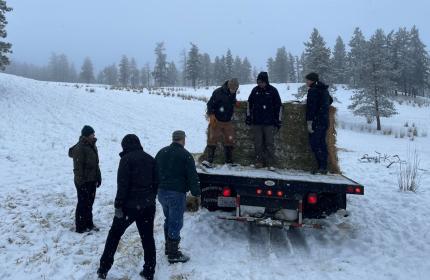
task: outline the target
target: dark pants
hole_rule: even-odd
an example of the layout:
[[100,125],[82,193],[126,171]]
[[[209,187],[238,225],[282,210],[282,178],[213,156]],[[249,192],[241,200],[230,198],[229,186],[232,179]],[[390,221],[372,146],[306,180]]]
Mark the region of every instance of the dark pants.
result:
[[84,231],[93,227],[93,218],[92,211],[96,193],[96,182],[91,182],[85,184],[81,186],[76,186],[77,192],[78,203],[77,204],[75,215],[76,231],[80,232]]
[[327,128],[315,128],[313,133],[309,134],[310,140],[311,149],[315,155],[316,160],[320,169],[327,169],[328,161],[328,153],[326,141]]
[[112,225],[108,235],[103,254],[100,261],[100,270],[103,272],[108,272],[112,266],[114,261],[114,256],[121,238],[128,227],[135,222],[137,226],[141,240],[144,253],[144,259],[145,263],[143,267],[145,275],[153,275],[155,271],[156,261],[156,251],[154,237],[153,233],[155,212],[155,206],[151,206],[140,210],[132,209],[125,209],[124,212],[125,215],[122,219],[114,217]]
[[252,128],[254,137],[254,141],[255,153],[257,163],[263,163],[269,166],[273,166],[275,162],[275,149],[274,138],[275,130],[274,126],[262,125],[253,125]]
[[170,239],[177,241],[180,240],[180,232],[183,226],[183,217],[186,207],[186,194],[184,193],[159,189],[158,194],[158,199],[163,208],[163,212],[165,217],[164,229]]

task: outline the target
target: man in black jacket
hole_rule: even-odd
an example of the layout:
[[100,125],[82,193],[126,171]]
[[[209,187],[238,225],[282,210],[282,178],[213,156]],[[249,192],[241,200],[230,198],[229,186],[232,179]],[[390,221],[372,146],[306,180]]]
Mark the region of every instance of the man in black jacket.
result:
[[115,207],[115,214],[111,228],[108,235],[104,251],[100,261],[100,266],[97,273],[100,279],[105,279],[114,261],[114,255],[117,249],[120,239],[128,227],[135,222],[137,226],[141,239],[144,252],[144,258],[145,262],[141,276],[148,280],[152,280],[155,272],[156,260],[156,251],[153,233],[155,210],[155,201],[157,190],[157,173],[156,164],[154,158],[144,152],[139,139],[136,135],[126,135],[121,143],[123,150],[120,154],[121,158],[118,171],[117,183],[118,187],[114,205]]
[[207,145],[207,150],[208,154],[207,165],[211,166],[214,160],[214,157],[217,144],[223,139],[224,143],[225,163],[229,164],[233,163],[232,153],[234,145],[235,133],[233,125],[231,122],[233,116],[236,103],[236,93],[239,87],[239,83],[237,79],[233,78],[225,82],[222,87],[216,89],[213,93],[207,104],[207,113],[209,120],[209,125]]
[[327,85],[320,81],[317,73],[310,73],[305,77],[308,88],[307,99],[307,106],[306,115],[307,127],[309,134],[310,144],[318,165],[318,169],[313,171],[312,173],[316,173],[327,174],[328,154],[326,140],[326,136],[329,125],[329,108],[333,101],[333,100],[329,93]]
[[266,165],[270,169],[274,169],[275,159],[275,150],[274,139],[275,129],[279,130],[281,126],[281,117],[282,103],[277,89],[270,84],[268,74],[267,72],[260,72],[257,78],[257,86],[252,91],[248,99],[248,105],[246,121],[246,125],[252,125],[252,129],[254,134],[254,139],[256,162],[256,167],[260,168]]
[[186,205],[186,194],[189,190],[193,196],[200,196],[200,191],[199,180],[194,160],[191,154],[184,148],[185,144],[185,132],[181,131],[175,131],[172,136],[173,140],[172,144],[162,149],[157,153],[156,158],[159,182],[158,199],[162,207],[165,218],[164,229],[166,245],[165,249],[165,253],[168,257],[170,263],[186,262],[190,259],[178,249],[181,238],[180,234],[183,224],[183,217]]

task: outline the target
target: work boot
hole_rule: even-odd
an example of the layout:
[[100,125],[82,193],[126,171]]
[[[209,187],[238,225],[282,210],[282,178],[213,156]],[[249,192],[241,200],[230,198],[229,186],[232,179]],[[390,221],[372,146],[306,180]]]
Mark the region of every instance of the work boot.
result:
[[179,246],[180,240],[175,240],[169,239],[168,246],[168,260],[170,264],[177,263],[184,263],[188,262],[190,258],[186,255],[185,255],[179,250]]
[[138,274],[146,280],[153,280],[154,278],[154,273],[150,273],[145,271],[145,269],[143,270]]
[[97,271],[98,278],[101,279],[106,279],[107,275],[107,272],[106,272],[99,268]]
[[225,163],[228,164],[233,164],[233,157],[232,159],[233,153],[233,147],[229,146],[225,146],[224,148],[225,158]]

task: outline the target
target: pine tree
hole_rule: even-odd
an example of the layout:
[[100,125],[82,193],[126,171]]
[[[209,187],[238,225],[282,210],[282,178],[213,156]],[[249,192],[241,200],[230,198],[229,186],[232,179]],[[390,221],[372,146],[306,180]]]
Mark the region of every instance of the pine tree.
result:
[[318,73],[321,79],[329,83],[333,80],[331,78],[330,59],[331,51],[327,46],[326,48],[326,43],[316,28],[314,28],[309,41],[305,44],[304,71],[304,76],[310,72],[314,72]]
[[119,84],[124,87],[126,87],[129,85],[130,79],[130,63],[128,57],[125,55],[123,55],[119,64]]
[[430,61],[429,54],[427,53],[425,44],[421,41],[418,28],[415,26],[413,26],[410,32],[410,42],[409,46],[411,66],[411,71],[410,75],[412,88],[412,94],[415,98],[418,93],[424,94],[425,88],[429,86],[427,82],[430,74]]
[[242,68],[240,76],[240,83],[244,84],[248,84],[252,82],[252,76],[251,78],[252,72],[252,66],[247,57],[246,56],[243,60],[242,64]]
[[133,58],[131,58],[130,63],[130,83],[132,88],[136,88],[139,86],[140,82],[140,72],[138,68],[136,60]]
[[267,61],[266,63],[267,69],[269,76],[269,77],[273,77],[271,76],[276,74],[275,73],[274,60],[271,56]]
[[7,21],[5,15],[8,12],[12,11],[12,8],[8,7],[5,1],[4,0],[0,0],[0,70],[4,70],[6,66],[10,63],[9,59],[7,55],[12,52],[11,49],[12,45],[9,43],[2,41],[7,37],[7,33],[5,29],[5,28],[8,22]]
[[156,60],[154,70],[152,75],[153,75],[155,82],[158,87],[162,87],[166,85],[167,81],[167,56],[165,53],[164,41],[159,43],[157,43],[155,50]]
[[214,82],[218,85],[220,85],[226,80],[225,59],[224,57],[220,58],[217,56],[216,55],[213,66],[214,69],[213,70]]
[[288,79],[288,55],[284,46],[283,48],[278,48],[277,51],[276,56],[273,62],[272,71],[270,75],[273,82],[278,83],[286,83]]
[[86,84],[93,83],[95,80],[93,66],[93,65],[90,58],[88,56],[84,61],[84,62],[81,69],[80,77],[80,81],[83,83],[88,83]]
[[188,81],[186,75],[187,60],[188,60],[187,52],[184,48],[181,53],[181,70],[182,86],[186,86],[188,85]]
[[411,63],[409,54],[409,44],[410,38],[409,33],[406,28],[401,28],[396,32],[391,32],[387,37],[387,41],[390,52],[390,59],[393,65],[394,74],[393,79],[395,83],[396,87],[396,92],[399,91],[406,93],[410,90],[410,83]]
[[111,65],[106,67],[102,70],[102,83],[105,84],[112,85],[116,85],[118,82],[118,69],[115,63]]
[[231,78],[234,78],[232,77],[239,79],[239,82],[242,82],[240,78],[242,69],[242,61],[240,57],[238,56],[236,56],[233,63],[232,72]]
[[348,71],[350,78],[348,82],[352,87],[356,87],[357,85],[361,84],[364,77],[366,73],[362,71],[365,71],[363,64],[367,56],[366,51],[367,53],[367,43],[365,38],[362,32],[359,28],[356,28],[354,32],[353,36],[349,43],[350,51],[348,55],[348,65],[349,71]]
[[333,82],[340,84],[344,84],[348,81],[346,81],[347,61],[347,56],[344,42],[340,36],[338,36],[336,42],[333,52],[332,64],[333,78]]
[[204,54],[200,56],[201,74],[201,78],[205,86],[207,87],[212,83],[213,77],[213,67],[211,62],[210,55],[206,53],[204,53]]
[[234,60],[230,49],[229,48],[225,57],[225,67],[226,73],[225,71],[226,76],[224,79],[226,80],[232,78],[233,76],[233,68]]
[[186,71],[187,78],[191,81],[193,89],[194,88],[196,88],[198,80],[200,79],[201,75],[200,70],[201,72],[200,56],[198,47],[195,44],[191,43],[191,48],[188,54],[187,66]]
[[357,69],[361,72],[365,74],[359,81],[356,92],[352,98],[352,103],[349,107],[356,115],[365,117],[369,120],[376,118],[377,130],[381,130],[381,117],[389,117],[396,113],[394,105],[390,100],[391,91],[393,90],[393,84],[392,80],[393,74],[393,66],[391,62],[390,51],[388,47],[387,38],[382,30],[378,29],[366,45],[365,51],[367,55],[362,65],[363,69]]
[[141,80],[142,86],[146,88],[150,88],[151,86],[151,69],[149,63],[146,63],[144,67],[141,71]]
[[297,79],[296,65],[296,60],[294,56],[290,53],[288,53],[288,60],[287,71],[288,77],[287,82],[292,83],[298,82]]
[[170,86],[176,86],[178,81],[178,71],[174,62],[173,61],[169,63],[168,62],[167,73],[167,84]]

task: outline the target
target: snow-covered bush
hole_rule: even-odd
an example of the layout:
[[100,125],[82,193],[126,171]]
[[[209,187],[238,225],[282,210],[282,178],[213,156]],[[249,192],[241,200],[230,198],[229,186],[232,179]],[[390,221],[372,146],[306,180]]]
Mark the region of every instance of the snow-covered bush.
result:
[[419,170],[420,162],[419,156],[417,150],[412,151],[408,150],[408,157],[406,163],[400,163],[397,178],[398,176],[398,184],[399,190],[403,192],[408,191],[416,192],[419,186],[420,180]]

